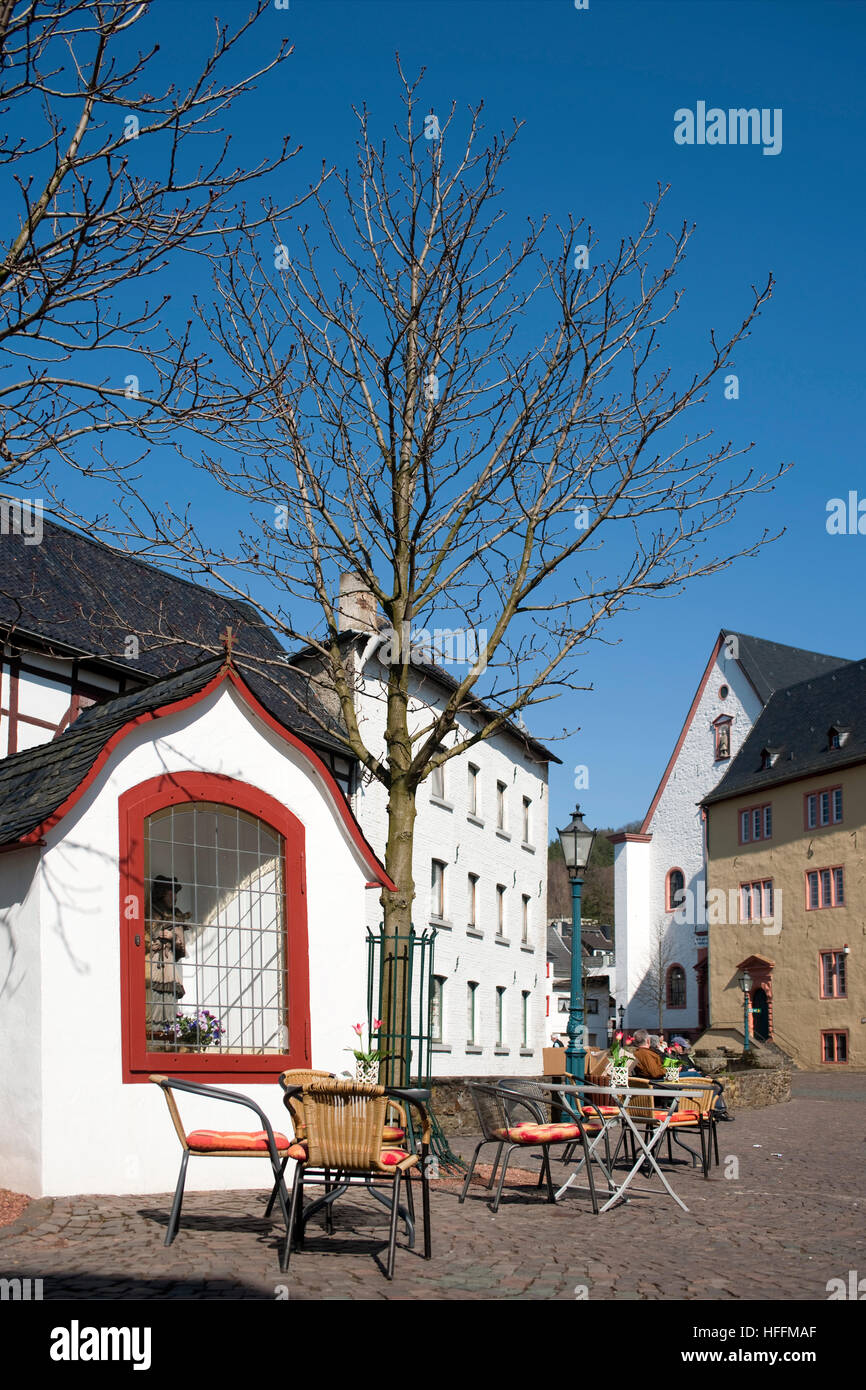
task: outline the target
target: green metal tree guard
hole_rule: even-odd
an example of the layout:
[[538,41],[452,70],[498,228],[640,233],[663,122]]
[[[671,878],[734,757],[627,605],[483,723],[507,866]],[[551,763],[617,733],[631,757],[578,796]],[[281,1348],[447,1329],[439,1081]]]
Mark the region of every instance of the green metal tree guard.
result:
[[[367,995],[369,1037],[377,1037],[376,1047],[387,1056],[382,1063],[383,1082],[395,1086],[430,1087],[432,1078],[432,986],[436,929],[426,929],[419,933],[413,926],[408,932],[386,938],[384,927],[367,931],[368,958]],[[466,1166],[450,1148],[432,1107],[428,1105],[432,1128],[431,1154],[441,1167],[459,1171]],[[372,1028],[375,1019],[381,1020],[379,1030]]]

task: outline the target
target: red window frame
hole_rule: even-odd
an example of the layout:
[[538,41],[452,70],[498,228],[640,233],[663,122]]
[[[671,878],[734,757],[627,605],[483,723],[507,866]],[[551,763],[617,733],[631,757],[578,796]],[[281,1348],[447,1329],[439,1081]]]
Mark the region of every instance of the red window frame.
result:
[[[743,845],[772,839],[772,801],[741,808],[738,812],[738,844]],[[749,819],[748,823],[749,833],[747,837],[743,837],[743,819],[747,815]],[[754,835],[755,821],[756,814],[758,816],[759,834]],[[766,834],[767,812],[770,812],[770,831]]]
[[[669,1009],[685,1009],[687,1006],[687,979],[685,969],[680,964],[676,962],[670,965],[666,973],[665,981],[666,1007]],[[672,981],[671,977],[674,970],[679,970],[682,974],[682,978],[683,994],[682,1003],[674,1003],[672,999],[672,991],[671,989]]]
[[[189,1080],[270,1082],[285,1069],[309,1066],[311,1057],[308,934],[305,871],[305,831],[302,822],[280,802],[249,784],[218,774],[190,772],[156,776],[122,794],[119,800],[120,858],[120,921],[122,1066],[124,1083],[147,1082],[152,1073],[179,1075]],[[217,802],[254,815],[283,837],[284,853],[286,972],[288,987],[289,1050],[282,1054],[177,1054],[147,1051],[145,1025],[144,912],[144,823],[147,816],[170,806],[199,801]]]
[[[846,906],[844,878],[844,866],[836,865],[805,871],[805,905],[807,911],[815,911]],[[810,880],[814,876],[816,880],[818,892],[818,902],[813,905]],[[839,893],[839,881],[836,874],[841,875],[841,897]],[[829,882],[829,902],[824,889]]]
[[686,888],[686,876],[684,871],[678,866],[674,866],[667,872],[665,883],[665,903],[666,911],[671,912],[679,911],[684,905],[686,901],[685,897],[679,902],[674,904],[672,900],[671,885],[672,874],[677,873],[682,876],[683,883],[681,891],[685,896]]
[[[844,823],[844,790],[842,784],[835,784],[830,786],[812,790],[803,794],[803,826],[806,831],[830,828]],[[820,819],[820,798],[824,795],[828,796],[829,819],[823,823]],[[837,792],[842,793],[842,813],[838,819],[834,819],[834,797]],[[808,816],[809,806],[809,801],[811,797],[816,797],[816,819],[814,825],[810,825]]]
[[[820,950],[818,954],[819,962],[819,997],[823,999],[847,999],[847,958],[844,949],[832,949]],[[833,957],[834,959],[840,956],[844,964],[844,990],[827,993],[824,988],[825,980],[825,974],[824,963],[825,957]],[[834,982],[838,985],[838,967],[834,971]]]
[[[830,1030],[821,1030],[821,1064],[844,1065],[848,1064],[850,1055],[849,1042],[849,1034],[847,1029],[834,1029]],[[838,1054],[838,1038],[844,1038],[844,1045],[845,1057],[840,1059],[837,1054],[829,1058],[825,1056],[825,1040],[833,1039],[832,1052]]]
[[[739,886],[739,922],[743,924],[760,921],[774,921],[775,899],[774,880],[770,878],[741,882]],[[761,894],[761,912],[756,914],[752,910],[755,896],[754,891],[755,887],[759,889]],[[768,886],[773,906],[772,911],[766,912],[766,899]],[[749,914],[744,913],[746,889],[749,894]]]

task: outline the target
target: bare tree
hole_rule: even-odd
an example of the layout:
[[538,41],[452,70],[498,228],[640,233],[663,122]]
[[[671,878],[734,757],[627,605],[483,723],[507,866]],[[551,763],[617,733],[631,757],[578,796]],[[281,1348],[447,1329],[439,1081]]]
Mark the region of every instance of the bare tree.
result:
[[653,1009],[658,1019],[658,1033],[663,1033],[663,1019],[667,998],[668,972],[675,959],[670,941],[668,924],[664,922],[657,922],[652,931],[641,982],[634,994],[635,1000]]
[[[279,258],[251,236],[242,254],[213,257],[216,292],[206,319],[227,380],[241,380],[252,402],[242,423],[231,412],[218,444],[196,458],[224,492],[250,503],[252,525],[231,554],[208,543],[190,517],[174,509],[156,513],[128,479],[118,534],[151,544],[193,574],[211,576],[231,593],[250,594],[274,629],[315,654],[341,711],[347,749],[388,791],[387,869],[397,888],[382,895],[386,934],[408,930],[414,897],[413,838],[417,789],[432,770],[521,719],[521,712],[564,691],[586,688],[587,647],[622,608],[718,571],[770,540],[768,532],[733,552],[712,543],[746,496],[769,489],[775,476],[729,467],[742,450],[708,444],[709,432],[685,433],[683,417],[701,402],[772,292],[771,276],[728,336],[710,333],[706,360],[678,382],[672,365],[657,365],[662,332],[681,302],[675,281],[692,229],[661,237],[657,225],[663,189],[648,206],[639,231],[604,254],[589,226],[572,221],[556,229],[530,222],[514,246],[498,184],[519,128],[485,145],[477,109],[454,158],[448,150],[457,115],[421,111],[417,85],[401,74],[404,110],[393,148],[376,139],[361,109],[356,167],[340,178],[340,208],[317,193],[318,230],[271,221]],[[382,624],[384,745],[370,746],[358,722],[356,666],[339,630],[338,577],[347,571],[372,595]],[[447,700],[426,707],[412,689],[412,635],[447,610],[486,635],[476,660],[465,663]],[[482,698],[491,717],[472,721]]]
[[[147,87],[159,44],[142,51],[135,43],[138,30],[147,29],[148,4],[132,0],[0,0],[0,115],[5,129],[0,158],[3,222],[0,237],[0,479],[13,475],[21,487],[40,477],[50,460],[95,470],[92,450],[84,457],[77,445],[121,428],[143,442],[157,440],[202,422],[245,418],[249,389],[217,390],[208,372],[208,356],[192,344],[189,321],[167,324],[165,270],[181,254],[212,247],[218,229],[223,246],[242,228],[250,235],[279,211],[272,205],[262,206],[257,217],[237,202],[249,184],[288,164],[289,141],[251,169],[232,168],[219,119],[263,77],[281,68],[292,49],[275,33],[265,62],[255,71],[224,80],[221,76],[254,23],[273,10],[268,0],[257,0],[253,13],[232,31],[216,22],[212,47],[188,85],[155,94]],[[159,287],[150,299],[146,288],[155,278]]]

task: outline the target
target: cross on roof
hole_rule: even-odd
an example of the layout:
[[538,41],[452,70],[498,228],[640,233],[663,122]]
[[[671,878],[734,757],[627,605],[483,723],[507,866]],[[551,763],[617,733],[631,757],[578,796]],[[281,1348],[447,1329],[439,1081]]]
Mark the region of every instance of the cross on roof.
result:
[[232,625],[227,625],[225,629],[220,635],[221,640],[225,651],[226,664],[231,666],[233,659],[233,650],[236,639]]

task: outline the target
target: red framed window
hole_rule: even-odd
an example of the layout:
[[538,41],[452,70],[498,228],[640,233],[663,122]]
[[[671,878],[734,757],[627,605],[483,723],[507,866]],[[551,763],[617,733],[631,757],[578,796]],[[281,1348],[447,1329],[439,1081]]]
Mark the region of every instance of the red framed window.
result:
[[825,1063],[832,1063],[843,1064],[848,1062],[848,1034],[846,1029],[841,1031],[821,1031],[821,1060]]
[[202,772],[156,777],[120,797],[122,1021],[124,1081],[145,1081],[153,1071],[216,1080],[267,1081],[286,1068],[310,1065],[309,977],[303,825],[286,807],[258,789],[226,777]]
[[819,954],[820,966],[820,998],[847,998],[847,967],[846,953],[842,951],[824,951]]
[[666,910],[672,912],[677,911],[682,905],[685,899],[685,874],[680,868],[672,868],[666,876]]
[[773,879],[754,881],[740,884],[740,922],[748,922],[762,920],[772,920],[774,913],[774,900]]
[[804,828],[808,830],[843,823],[843,788],[838,786],[818,790],[804,795]]
[[744,844],[772,838],[772,803],[767,803],[762,805],[742,809],[739,813],[738,827],[739,833],[739,843]]
[[668,1008],[677,1009],[686,1007],[686,977],[685,970],[678,963],[669,967],[666,976],[666,1000]]
[[824,908],[844,906],[845,901],[844,878],[844,866],[836,866],[806,872],[806,907],[809,911]]

